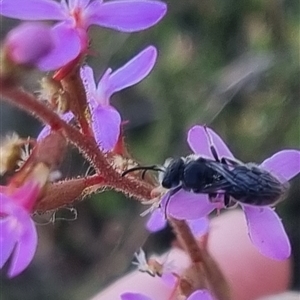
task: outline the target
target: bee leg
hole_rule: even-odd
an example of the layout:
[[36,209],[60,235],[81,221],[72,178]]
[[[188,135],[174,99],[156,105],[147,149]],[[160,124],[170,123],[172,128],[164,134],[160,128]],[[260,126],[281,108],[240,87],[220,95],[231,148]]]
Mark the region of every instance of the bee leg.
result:
[[216,199],[217,195],[217,193],[210,193],[208,194],[209,200],[209,201],[213,203],[214,201],[215,203],[214,199]]
[[216,192],[212,192],[214,193],[210,193],[208,194],[209,200],[212,203],[221,203],[221,202],[223,203],[224,202],[223,198],[224,200],[224,195]]
[[223,157],[221,160],[221,162],[227,165],[236,166],[240,165],[242,164],[238,161],[232,159],[226,158]]
[[230,199],[230,195],[228,194],[224,194],[224,204],[225,208],[228,208],[230,205],[230,201],[231,203]]
[[234,201],[235,200],[231,198],[229,194],[225,194],[224,197],[224,205],[226,209],[233,209],[237,207],[238,206],[238,202]]
[[208,138],[209,143],[210,147],[210,151],[212,155],[215,160],[215,161],[220,162],[220,159],[218,155],[217,151],[212,142],[211,136],[209,134],[206,126],[204,126],[205,131]]

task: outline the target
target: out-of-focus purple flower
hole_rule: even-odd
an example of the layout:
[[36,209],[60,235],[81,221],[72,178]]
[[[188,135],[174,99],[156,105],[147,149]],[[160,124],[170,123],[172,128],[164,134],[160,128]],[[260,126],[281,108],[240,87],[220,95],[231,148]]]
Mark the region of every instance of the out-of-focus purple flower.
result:
[[188,297],[188,300],[212,300],[214,299],[208,290],[197,290]]
[[[151,215],[146,224],[146,227],[149,232],[156,232],[161,230],[165,228],[167,224],[167,220],[166,219],[165,214],[161,208],[156,208],[151,214]],[[207,217],[205,216],[206,217],[201,217],[197,219],[194,219],[186,220],[194,236],[198,237],[203,235],[207,233],[209,229],[209,221]]]
[[[244,212],[247,220],[249,235],[253,243],[261,253],[273,259],[282,260],[290,256],[290,244],[280,219],[273,208],[266,206],[261,207],[248,205],[239,202]],[[182,190],[172,196],[167,208],[167,213],[176,218],[181,219],[195,219],[200,218],[208,214],[216,208],[221,208],[219,203],[213,203],[209,201],[208,195],[202,194],[196,194]],[[207,131],[203,126],[195,126],[189,130],[188,137],[188,142],[194,153],[206,158],[214,159],[210,149],[211,144],[207,135],[208,133],[219,157],[225,157],[230,159],[234,159],[233,155],[221,138],[212,130],[207,127]],[[273,175],[282,183],[289,181],[300,172],[300,150],[284,150],[279,152],[267,159],[259,166]],[[162,208],[164,209],[164,203],[162,200]]]
[[1,269],[12,255],[12,259],[8,271],[8,276],[13,277],[24,271],[34,257],[37,245],[37,233],[34,223],[31,218],[30,213],[40,190],[39,185],[32,182],[28,182],[19,189],[15,190],[13,194],[9,195],[4,192],[8,189],[1,189],[0,198],[0,267]]
[[60,21],[53,28],[53,32],[57,37],[55,53],[40,65],[41,70],[51,70],[62,66],[73,60],[81,53],[86,53],[89,41],[87,29],[92,25],[97,25],[125,32],[134,32],[146,29],[156,24],[165,15],[167,7],[165,3],[159,1],[147,0],[132,0],[112,1],[104,2],[100,0],[91,1],[89,0],[73,0],[57,2],[52,0],[2,0],[0,3],[0,14],[4,16],[24,20],[33,20],[37,21],[46,20],[53,20]]
[[151,71],[156,61],[157,55],[157,49],[153,46],[149,46],[137,55],[122,67],[113,72],[110,68],[106,71],[98,83],[97,88],[95,83],[92,69],[90,67],[86,66],[81,69],[81,76],[85,85],[88,100],[92,118],[91,123],[95,138],[97,143],[103,150],[108,151],[112,150],[116,144],[120,133],[121,118],[119,112],[114,107],[110,105],[110,98],[114,93],[136,84],[145,78]]
[[51,27],[44,24],[38,23],[23,23],[10,31],[7,35],[4,42],[4,50],[12,61],[17,64],[20,64],[32,66],[36,65],[51,52],[54,48],[55,44],[54,37],[52,33]]
[[[204,290],[198,290],[194,292],[186,299],[189,300],[213,300],[213,298],[209,292],[210,291]],[[120,296],[121,300],[152,300],[152,298],[140,293],[132,293],[128,292],[121,295]]]
[[121,294],[120,296],[121,300],[151,300],[153,299],[145,295],[138,293],[132,293],[128,292],[128,293]]

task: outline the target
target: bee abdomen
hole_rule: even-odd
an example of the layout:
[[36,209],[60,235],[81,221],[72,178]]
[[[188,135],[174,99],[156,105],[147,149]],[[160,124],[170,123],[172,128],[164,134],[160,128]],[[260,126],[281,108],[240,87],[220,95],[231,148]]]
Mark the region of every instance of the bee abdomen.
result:
[[240,202],[251,205],[263,206],[268,205],[272,205],[279,201],[285,193],[287,186],[283,184],[276,178],[270,173],[255,166],[248,167],[250,166],[244,165],[246,166],[239,166],[230,171],[231,175],[231,181],[232,185],[228,189],[227,191],[232,197]]

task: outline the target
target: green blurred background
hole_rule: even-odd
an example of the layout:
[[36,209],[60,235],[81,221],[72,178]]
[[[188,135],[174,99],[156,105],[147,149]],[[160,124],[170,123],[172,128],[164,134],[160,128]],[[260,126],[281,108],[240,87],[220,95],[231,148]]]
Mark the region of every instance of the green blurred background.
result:
[[[142,164],[161,164],[168,157],[190,154],[186,139],[187,130],[194,124],[207,124],[223,137],[237,157],[243,161],[260,162],[280,150],[288,148],[300,148],[300,106],[299,97],[300,61],[299,56],[300,34],[300,5],[298,0],[263,0],[190,0],[182,1],[174,0],[168,2],[168,14],[157,26],[145,31],[129,35],[97,27],[91,29],[93,57],[88,58],[88,62],[94,69],[98,79],[107,67],[118,68],[151,43],[159,49],[158,61],[150,76],[140,84],[113,96],[112,102],[120,111],[124,120],[130,120],[125,127],[126,141],[133,157]],[[72,222],[73,214],[67,210],[57,211],[57,219],[54,224],[42,225],[50,216],[43,216],[38,220],[39,244],[37,253],[30,267],[21,276],[7,281],[4,270],[1,274],[1,299],[87,299],[130,269],[134,252],[141,246],[148,252],[160,252],[167,249],[172,239],[172,232],[168,229],[150,237],[144,228],[145,219],[138,216],[146,208],[134,201],[114,192],[104,192],[74,205],[77,211],[77,220]],[[277,207],[293,244],[295,274],[292,289],[300,289],[300,191],[299,180],[294,179],[287,199]],[[29,135],[36,136],[42,125],[21,112],[1,102],[1,135],[14,131],[25,137]],[[69,177],[87,173],[88,166],[75,151],[70,150],[62,169],[64,176]],[[32,72],[27,80],[28,88],[37,92],[40,73]],[[17,22],[2,18],[1,23],[2,37]]]

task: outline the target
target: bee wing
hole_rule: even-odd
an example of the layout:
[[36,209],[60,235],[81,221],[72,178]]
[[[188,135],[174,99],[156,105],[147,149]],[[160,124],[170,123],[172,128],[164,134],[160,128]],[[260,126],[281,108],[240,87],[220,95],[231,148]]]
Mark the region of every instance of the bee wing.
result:
[[265,205],[272,205],[283,199],[283,197],[288,187],[279,182],[272,174],[252,164],[246,164],[238,166],[231,170],[217,163],[211,163],[214,169],[222,176],[225,181],[223,189],[233,197],[241,202],[249,204],[262,206]]
[[235,177],[233,175],[229,166],[223,163],[214,161],[209,161],[206,165],[218,173],[218,174],[222,177],[218,179],[202,188],[201,191],[203,193],[224,193],[232,188],[233,185],[236,185]]
[[214,161],[210,161],[212,162],[209,162],[209,166],[220,175],[224,178],[220,180],[216,183],[218,184],[219,183],[222,185],[231,185],[235,184],[235,177],[232,172],[232,171],[229,166],[223,163],[218,162]]
[[207,185],[201,189],[201,193],[208,193],[206,194],[215,193],[219,193],[221,194],[226,192],[224,190],[228,189],[228,188],[233,185],[225,179],[218,181],[211,184]]

